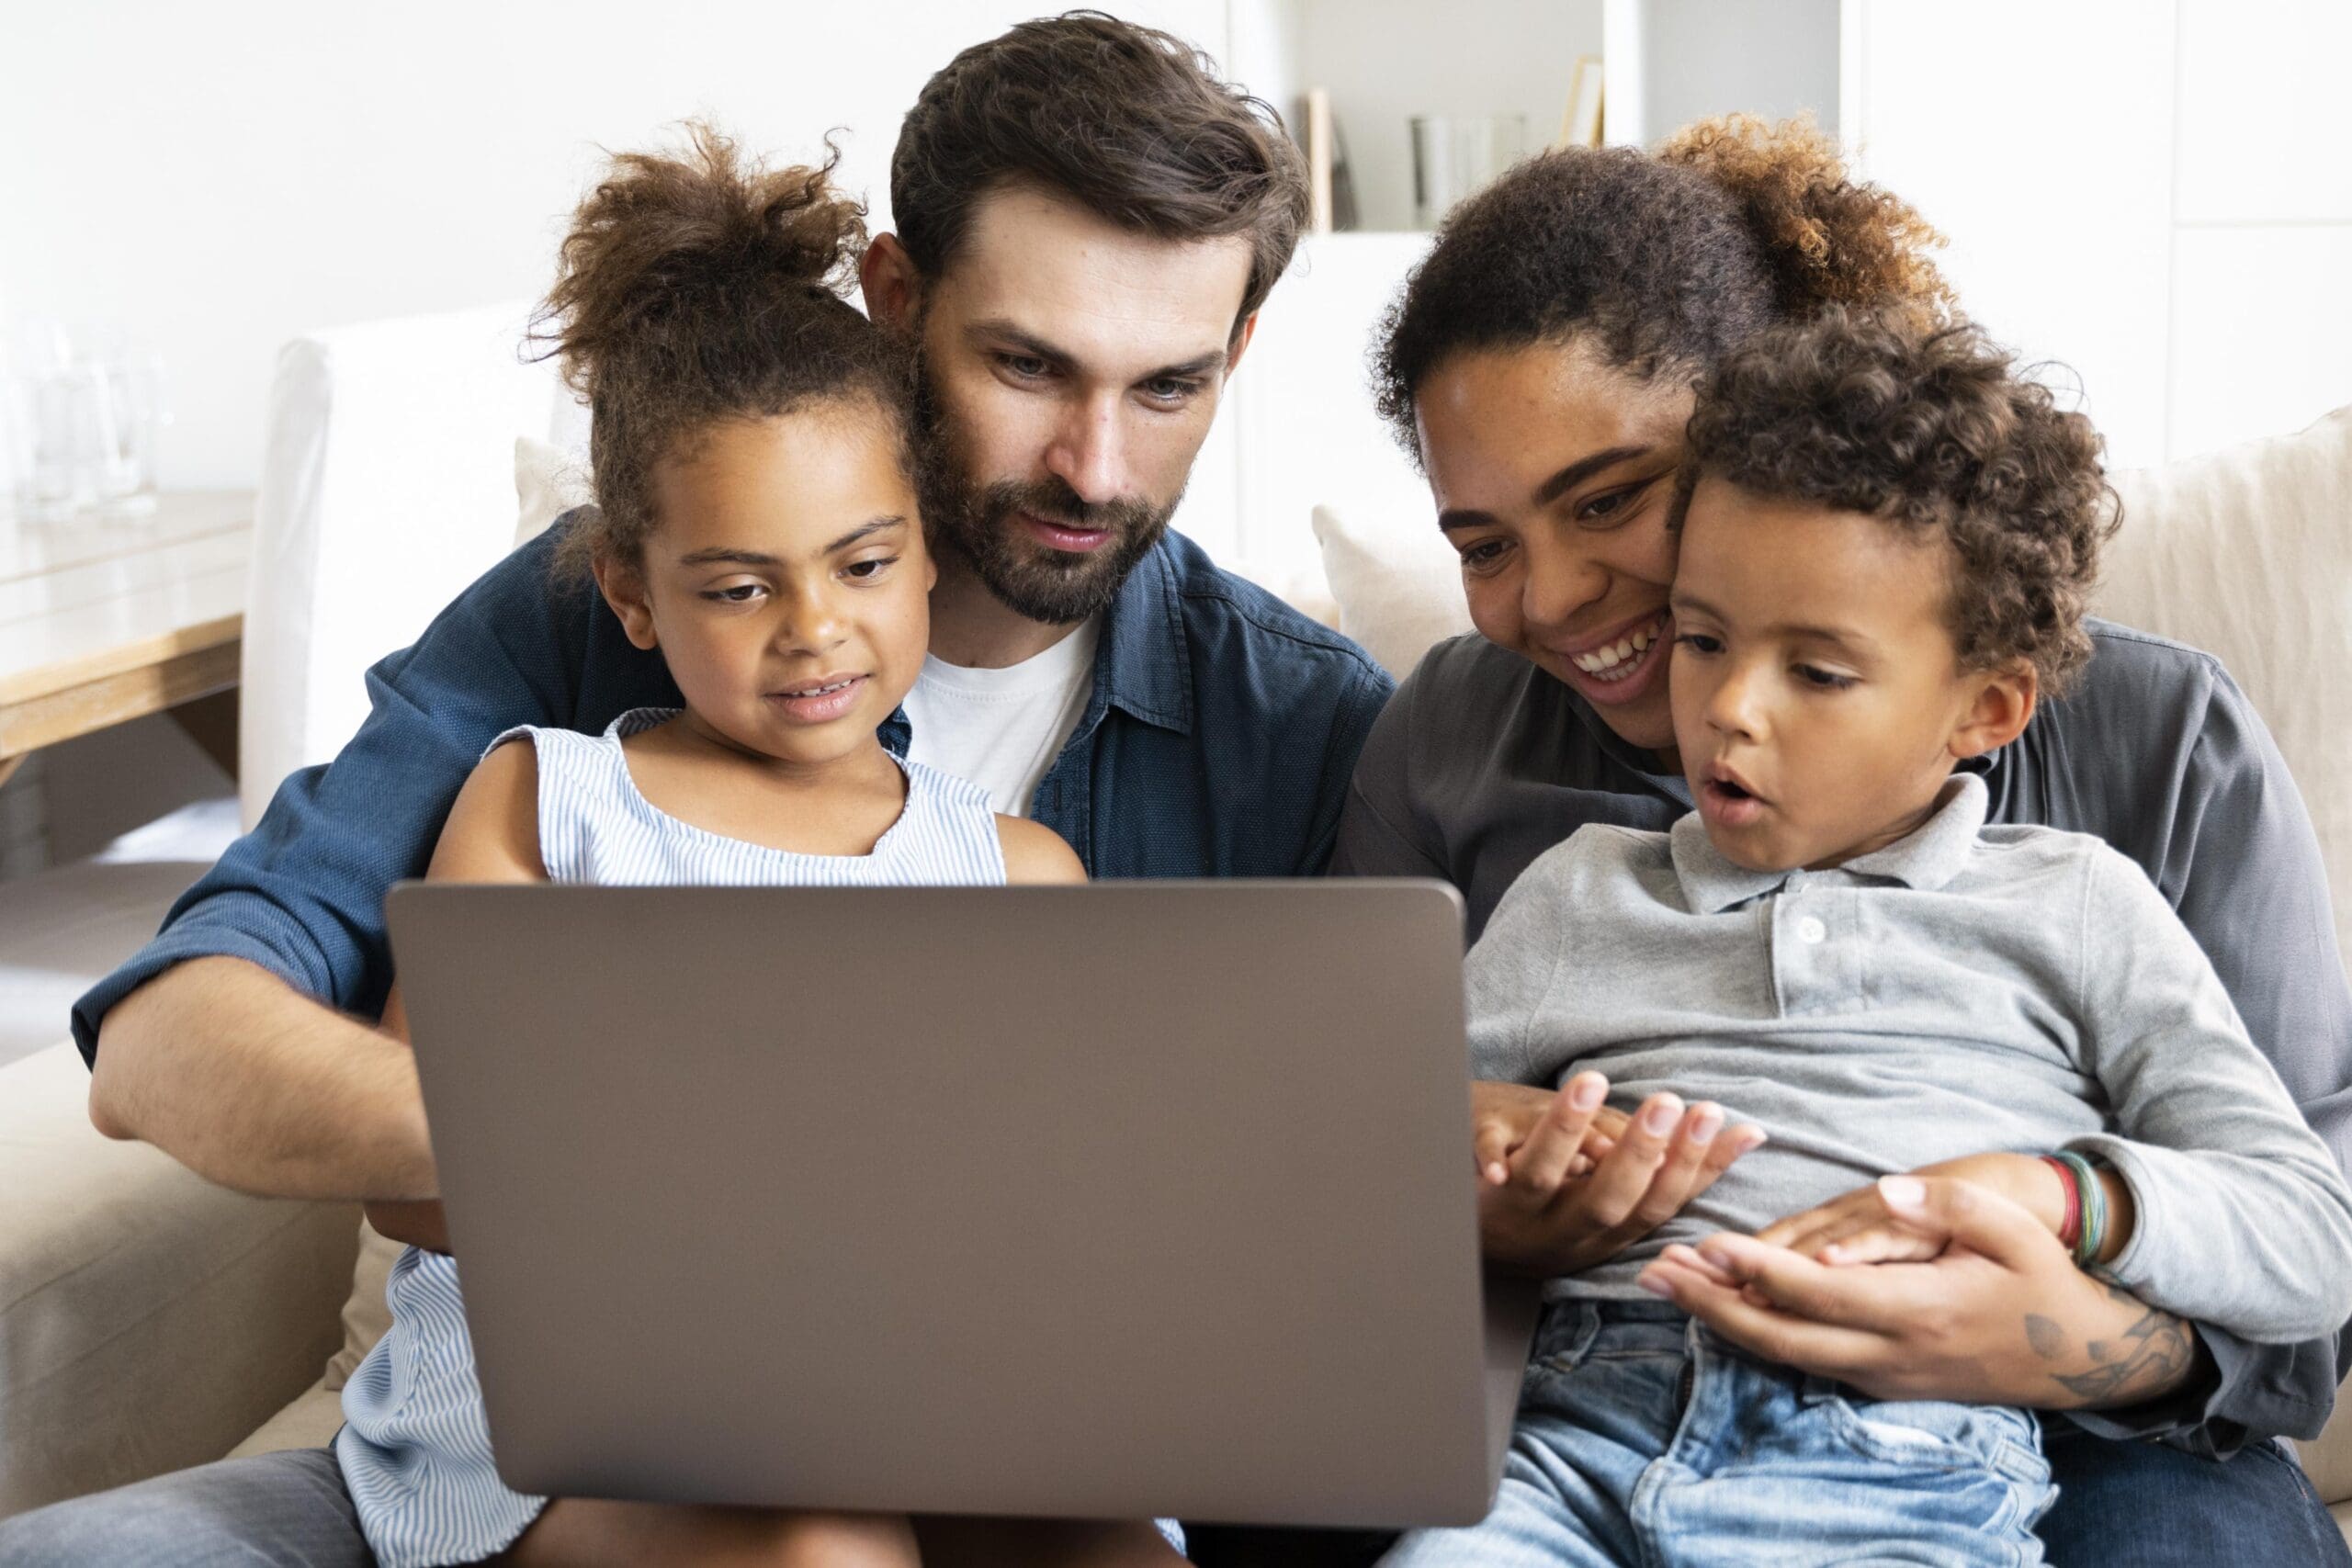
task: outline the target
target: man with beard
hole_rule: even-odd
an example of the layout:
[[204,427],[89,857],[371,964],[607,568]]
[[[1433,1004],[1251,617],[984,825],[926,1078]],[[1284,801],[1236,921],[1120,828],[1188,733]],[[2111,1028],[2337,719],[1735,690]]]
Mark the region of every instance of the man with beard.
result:
[[[1264,105],[1216,79],[1205,59],[1174,39],[1092,13],[1022,25],[962,54],[927,85],[902,129],[890,175],[899,234],[875,240],[861,276],[873,317],[917,336],[931,430],[925,517],[940,548],[931,660],[884,741],[988,786],[999,810],[1033,816],[1062,833],[1095,875],[1312,875],[1327,858],[1357,751],[1391,684],[1355,646],[1220,570],[1167,525],[1261,303],[1289,261],[1307,206],[1298,156]],[[595,734],[626,709],[680,704],[660,656],[635,649],[594,592],[556,587],[548,564],[561,524],[470,587],[419,639],[370,671],[373,714],[333,765],[289,777],[262,821],[182,900],[158,938],[77,1004],[74,1032],[93,1066],[92,1119],[107,1134],[151,1141],[209,1179],[256,1194],[408,1202],[401,1240],[438,1236],[435,1172],[415,1070],[406,1047],[369,1028],[392,978],[381,908],[392,882],[423,874],[451,800],[490,739],[514,725],[562,726]],[[0,1523],[0,1562],[365,1563],[368,1559],[331,1451],[301,1450],[208,1466]]]

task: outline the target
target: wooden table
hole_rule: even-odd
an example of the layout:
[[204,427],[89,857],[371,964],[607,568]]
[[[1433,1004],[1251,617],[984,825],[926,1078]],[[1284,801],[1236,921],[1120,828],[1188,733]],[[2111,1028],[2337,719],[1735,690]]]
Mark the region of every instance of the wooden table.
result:
[[251,491],[187,491],[164,494],[152,516],[129,521],[84,516],[55,524],[0,521],[0,783],[40,747],[166,709],[234,776],[234,707],[254,515]]

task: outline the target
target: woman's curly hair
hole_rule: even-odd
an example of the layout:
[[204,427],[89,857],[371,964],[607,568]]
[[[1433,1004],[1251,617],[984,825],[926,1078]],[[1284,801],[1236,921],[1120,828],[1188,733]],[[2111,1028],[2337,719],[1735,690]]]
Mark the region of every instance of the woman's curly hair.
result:
[[1752,333],[1836,303],[1944,314],[1951,294],[1926,252],[1942,240],[1918,214],[1890,193],[1849,176],[1835,141],[1804,118],[1775,124],[1737,114],[1693,124],[1652,152],[1563,148],[1524,161],[1453,210],[1383,320],[1372,353],[1374,401],[1408,453],[1419,458],[1416,395],[1427,374],[1456,352],[1575,340],[1588,342],[1608,364],[1643,377],[1702,374]]
[[658,461],[691,451],[696,435],[724,420],[774,417],[812,400],[868,398],[896,421],[903,446],[911,433],[913,378],[909,354],[842,299],[865,246],[864,205],[831,187],[835,149],[821,167],[767,168],[747,160],[725,136],[696,121],[677,154],[620,154],[577,210],[560,254],[559,276],[534,325],[534,343],[560,358],[566,380],[592,409],[592,460],[597,508],[576,518],[558,548],[557,571],[577,575],[599,555],[636,565],[653,525],[650,476]]
[[2086,416],[2058,410],[2048,389],[2018,374],[2013,358],[1971,325],[1932,326],[1907,313],[1876,314],[1831,306],[1814,320],[1767,330],[1729,355],[1700,389],[1671,525],[1678,527],[1699,480],[1716,479],[1757,496],[1872,514],[1917,536],[1941,535],[1957,560],[1946,615],[1963,668],[1990,670],[2020,659],[2033,665],[2044,694],[2061,694],[2093,651],[2081,624],[2102,545],[2120,525],[2120,504],[2102,473],[2100,440]]

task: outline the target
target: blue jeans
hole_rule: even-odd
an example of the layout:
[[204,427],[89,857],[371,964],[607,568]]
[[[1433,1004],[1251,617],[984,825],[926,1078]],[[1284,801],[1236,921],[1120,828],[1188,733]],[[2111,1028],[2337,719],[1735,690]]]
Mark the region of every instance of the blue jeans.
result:
[[1634,1564],[1707,1568],[1883,1562],[1916,1564],[2039,1564],[2044,1559],[2032,1528],[2055,1495],[2032,1414],[2010,1407],[1937,1402],[1874,1402],[1849,1395],[1828,1381],[1747,1358],[1665,1303],[1566,1303],[1551,1309],[1539,1329],[1498,1503],[1479,1526],[1409,1534],[1385,1562],[1398,1568]]

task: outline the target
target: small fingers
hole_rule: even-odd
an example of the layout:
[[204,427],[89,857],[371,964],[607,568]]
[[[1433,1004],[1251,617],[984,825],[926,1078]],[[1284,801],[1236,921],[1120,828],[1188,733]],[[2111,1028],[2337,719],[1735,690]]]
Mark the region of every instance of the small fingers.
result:
[[1762,1146],[1769,1139],[1763,1128],[1748,1123],[1742,1123],[1731,1127],[1719,1136],[1708,1149],[1690,1195],[1694,1196],[1709,1188],[1736,1160]]
[[1926,1261],[1941,1255],[1943,1242],[1891,1220],[1864,1224],[1825,1240],[1810,1256],[1832,1266]]
[[1510,1122],[1499,1117],[1481,1116],[1474,1126],[1474,1167],[1489,1184],[1501,1185],[1508,1176],[1507,1157],[1510,1150],[1514,1131]]
[[1567,1176],[1571,1164],[1579,1151],[1594,1112],[1599,1110],[1607,1091],[1606,1079],[1597,1073],[1585,1072],[1574,1076],[1555,1099],[1551,1107],[1506,1161],[1510,1182],[1531,1196],[1549,1197]]
[[1742,1292],[1750,1305],[1770,1307],[1819,1324],[1883,1335],[1900,1333],[1911,1314],[1911,1293],[1898,1286],[1893,1270],[1834,1269],[1787,1249],[1764,1246],[1753,1238],[1725,1233],[1700,1243],[1700,1255],[1743,1281]]
[[1598,1165],[1584,1185],[1579,1197],[1590,1220],[1603,1229],[1614,1229],[1625,1224],[1649,1190],[1656,1173],[1666,1159],[1683,1114],[1682,1101],[1668,1092],[1649,1098],[1629,1122],[1615,1149]]
[[1741,1290],[1724,1285],[1708,1273],[1663,1256],[1645,1269],[1637,1280],[1644,1288],[1668,1300],[1737,1345],[1769,1359],[1788,1363],[1808,1371],[1845,1379],[1862,1370],[1876,1368],[1887,1359],[1888,1342],[1880,1335],[1837,1325],[1807,1320],[1800,1314],[1749,1301]]
[[1690,1106],[1684,1113],[1666,1156],[1627,1220],[1645,1235],[1679,1213],[1697,1186],[1704,1162],[1723,1131],[1724,1117],[1721,1106],[1704,1100]]

